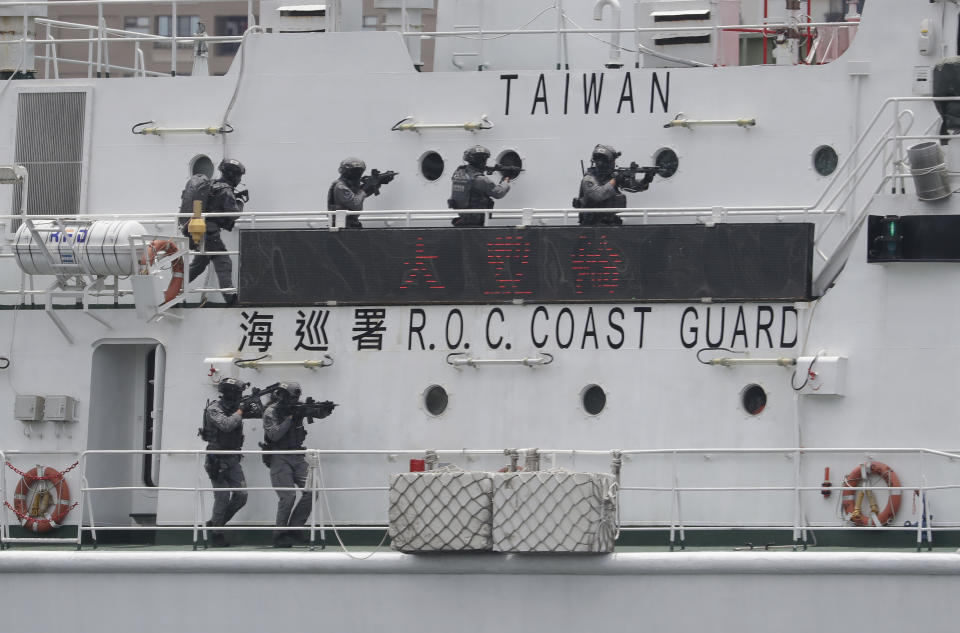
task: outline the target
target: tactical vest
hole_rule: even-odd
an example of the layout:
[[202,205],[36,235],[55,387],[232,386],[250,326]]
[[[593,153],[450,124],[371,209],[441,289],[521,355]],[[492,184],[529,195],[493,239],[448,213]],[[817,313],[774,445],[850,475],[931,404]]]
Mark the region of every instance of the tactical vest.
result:
[[[626,196],[618,190],[616,194],[605,200],[598,202],[591,202],[586,199],[583,184],[582,180],[577,199],[575,199],[574,208],[626,208]],[[599,187],[605,184],[606,180],[602,181],[591,171],[587,173]]]
[[[302,448],[306,437],[306,431],[302,424],[291,424],[287,432],[277,440],[270,440],[264,433],[264,441],[269,450],[293,450]],[[275,405],[273,405],[272,417],[278,418],[279,423],[283,421],[287,414]],[[269,412],[271,407],[267,407]]]
[[463,209],[486,208],[486,204],[478,204],[473,195],[473,182],[476,176],[469,172],[466,165],[462,165],[455,170],[452,176],[452,185],[450,203],[451,208],[456,209]]
[[208,412],[211,407],[216,406],[222,409],[218,401],[206,407],[208,408],[204,410],[203,423],[199,434],[202,439],[208,443],[208,448],[215,450],[241,450],[244,440],[242,424],[233,431],[229,432],[225,432],[218,428],[209,418]]

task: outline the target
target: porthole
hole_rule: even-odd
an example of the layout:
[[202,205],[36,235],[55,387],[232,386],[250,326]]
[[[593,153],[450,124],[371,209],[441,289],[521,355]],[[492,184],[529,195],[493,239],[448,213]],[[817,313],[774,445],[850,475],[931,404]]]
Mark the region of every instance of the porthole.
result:
[[603,388],[595,384],[590,384],[581,392],[581,400],[584,411],[590,415],[597,415],[602,412],[606,405],[607,397]]
[[677,172],[679,164],[679,160],[675,151],[669,148],[662,148],[655,153],[654,162],[655,166],[659,168],[659,177],[666,178],[672,177]]
[[191,162],[190,171],[191,175],[203,174],[209,178],[213,178],[214,172],[214,166],[212,161],[207,155],[197,155]]
[[498,155],[496,163],[504,167],[510,168],[510,170],[504,173],[510,176],[511,180],[519,178],[522,172],[523,164],[523,160],[515,150],[505,150]]
[[829,176],[835,171],[838,165],[838,156],[835,150],[831,146],[825,145],[817,147],[813,154],[813,166],[817,173],[822,176]]
[[428,181],[435,181],[440,178],[444,171],[445,164],[441,155],[434,151],[429,151],[421,156],[419,163],[421,175]]
[[446,391],[441,385],[431,385],[424,393],[424,406],[431,415],[438,416],[444,413],[448,405],[449,399]]
[[764,389],[759,384],[750,384],[745,387],[741,393],[741,403],[744,410],[749,414],[754,416],[758,415],[765,409],[767,402],[767,395]]

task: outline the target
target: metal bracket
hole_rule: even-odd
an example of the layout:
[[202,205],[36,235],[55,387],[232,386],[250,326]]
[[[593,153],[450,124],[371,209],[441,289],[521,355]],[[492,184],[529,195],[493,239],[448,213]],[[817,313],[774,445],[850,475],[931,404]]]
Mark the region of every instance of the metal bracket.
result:
[[462,129],[473,132],[475,131],[491,129],[494,125],[485,114],[481,116],[479,121],[460,123],[424,123],[416,121],[412,115],[408,115],[396,123],[391,127],[391,131],[413,131],[418,132],[422,129]]
[[757,122],[755,117],[747,118],[711,120],[697,120],[689,119],[682,113],[678,113],[671,121],[664,125],[664,128],[679,127],[683,127],[689,129],[693,126],[698,125],[734,125],[745,128],[751,127],[755,126]]
[[529,367],[543,366],[552,363],[554,359],[553,355],[546,353],[542,353],[540,357],[530,358],[506,359],[476,359],[469,355],[464,353],[452,353],[447,355],[446,362],[450,365],[456,368],[466,365],[476,368],[481,365],[515,365],[519,364]]
[[133,134],[162,136],[164,134],[197,134],[201,133],[213,136],[230,133],[235,130],[230,124],[226,123],[218,126],[202,127],[165,128],[158,125],[153,121],[147,121],[133,125],[131,131]]

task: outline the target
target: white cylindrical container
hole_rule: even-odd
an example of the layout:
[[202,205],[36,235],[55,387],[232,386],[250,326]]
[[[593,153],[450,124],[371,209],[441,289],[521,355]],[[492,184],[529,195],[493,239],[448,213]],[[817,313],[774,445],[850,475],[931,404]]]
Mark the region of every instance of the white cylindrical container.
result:
[[925,201],[937,200],[949,196],[952,192],[943,153],[938,141],[927,141],[908,148],[908,158],[918,198]]
[[34,227],[40,236],[44,247],[37,244],[26,225],[21,226],[16,234],[13,246],[14,256],[19,266],[25,273],[35,275],[52,275],[56,274],[105,276],[110,275],[130,275],[136,273],[137,265],[130,242],[131,237],[146,234],[145,228],[138,222],[128,221],[65,222],[62,229],[60,224],[48,221],[35,221]]

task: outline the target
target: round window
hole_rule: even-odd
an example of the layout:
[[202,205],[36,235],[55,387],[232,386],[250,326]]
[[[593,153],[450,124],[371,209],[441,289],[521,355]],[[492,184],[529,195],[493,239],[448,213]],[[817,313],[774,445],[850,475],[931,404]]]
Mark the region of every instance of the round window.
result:
[[198,155],[191,162],[190,171],[191,175],[203,174],[209,178],[212,178],[214,174],[214,166],[212,161],[207,155]]
[[745,411],[751,415],[759,415],[765,409],[767,402],[767,395],[764,389],[760,385],[754,384],[750,384],[744,388],[741,394],[741,403]]
[[436,181],[443,173],[445,165],[444,161],[440,154],[434,151],[429,151],[420,157],[420,171],[422,176],[429,181]]
[[497,164],[505,168],[500,174],[508,176],[513,180],[520,176],[523,168],[523,160],[516,151],[510,150],[505,150],[498,155]]
[[661,148],[655,155],[654,160],[655,166],[659,168],[659,176],[665,178],[671,177],[677,172],[679,164],[679,160],[675,151],[669,148]]
[[595,384],[586,387],[581,393],[582,405],[585,411],[590,415],[598,415],[605,408],[607,397],[603,388]]
[[819,146],[814,152],[813,157],[813,165],[817,173],[822,176],[827,176],[832,174],[836,169],[838,165],[838,156],[835,150],[831,147],[827,145]]
[[424,406],[431,415],[438,416],[444,413],[448,405],[448,395],[445,389],[439,385],[431,385],[424,393]]

